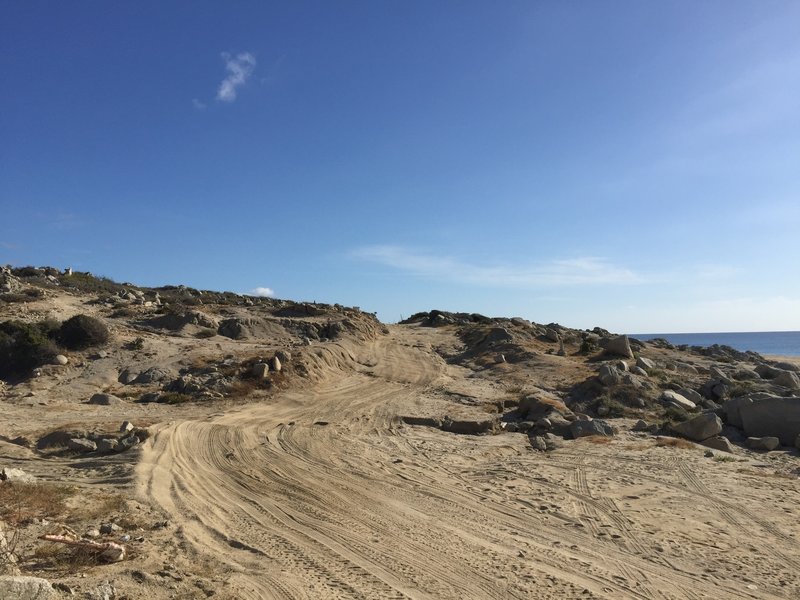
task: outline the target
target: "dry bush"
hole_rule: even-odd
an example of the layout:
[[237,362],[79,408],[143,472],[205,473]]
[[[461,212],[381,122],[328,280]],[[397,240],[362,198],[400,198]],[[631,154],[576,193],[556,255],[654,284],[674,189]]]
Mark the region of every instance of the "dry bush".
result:
[[684,439],[679,438],[663,437],[659,437],[656,441],[656,447],[668,447],[682,449],[695,449],[696,445],[694,443]]
[[102,321],[90,316],[80,314],[73,316],[62,324],[58,336],[60,343],[70,350],[79,350],[104,344],[109,340],[109,333],[108,329]]

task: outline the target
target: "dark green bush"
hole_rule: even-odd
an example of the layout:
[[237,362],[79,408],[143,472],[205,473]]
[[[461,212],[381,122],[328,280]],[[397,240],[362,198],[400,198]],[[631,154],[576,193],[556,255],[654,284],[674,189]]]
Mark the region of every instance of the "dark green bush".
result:
[[85,315],[76,315],[66,321],[61,325],[58,336],[59,342],[64,346],[73,350],[78,350],[100,345],[105,344],[109,338],[109,331],[103,322],[95,318]]
[[45,321],[37,323],[25,323],[18,321],[8,321],[0,323],[0,378],[16,378],[28,376],[32,369],[52,361],[58,353],[58,349],[53,339],[57,330],[57,323],[50,321]]

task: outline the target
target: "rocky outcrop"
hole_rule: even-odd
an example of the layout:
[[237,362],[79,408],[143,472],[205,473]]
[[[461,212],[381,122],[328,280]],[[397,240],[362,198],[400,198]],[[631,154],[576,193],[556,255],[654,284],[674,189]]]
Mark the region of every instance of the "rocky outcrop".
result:
[[771,436],[766,436],[764,437],[748,437],[745,442],[748,447],[753,450],[770,451],[777,449],[780,445],[780,441],[777,437]]
[[0,598],[11,600],[48,600],[52,598],[56,598],[56,593],[50,582],[43,578],[24,576],[0,576]]
[[721,436],[714,436],[699,442],[703,445],[712,449],[730,453],[734,453],[734,447],[728,438]]

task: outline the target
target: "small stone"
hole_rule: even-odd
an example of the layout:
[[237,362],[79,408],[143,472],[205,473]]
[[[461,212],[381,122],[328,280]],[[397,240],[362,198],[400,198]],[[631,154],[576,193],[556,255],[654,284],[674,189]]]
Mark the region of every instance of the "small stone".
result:
[[120,531],[123,529],[120,526],[112,522],[111,522],[101,524],[100,529],[100,534],[111,534],[118,531]]
[[94,539],[100,536],[101,532],[96,528],[92,528],[88,530],[87,530],[84,535],[85,538]]
[[115,438],[103,438],[97,441],[97,445],[98,451],[105,453],[113,452],[117,449],[118,445],[118,440]]
[[62,366],[67,365],[69,361],[67,357],[63,355],[59,354],[54,357],[53,364]]
[[272,358],[271,365],[271,369],[276,372],[280,372],[282,368],[282,365],[280,360],[277,355]]
[[134,429],[134,425],[129,421],[124,421],[121,425],[119,429],[120,432],[125,433],[132,431]]
[[110,406],[111,405],[121,404],[123,400],[111,394],[98,393],[93,395],[92,395],[88,402],[89,404],[96,405]]

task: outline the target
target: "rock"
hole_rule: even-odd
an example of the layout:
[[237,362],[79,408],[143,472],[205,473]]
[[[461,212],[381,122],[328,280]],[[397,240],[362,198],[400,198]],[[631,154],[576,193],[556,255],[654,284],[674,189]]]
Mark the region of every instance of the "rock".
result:
[[644,369],[638,366],[634,366],[631,370],[631,373],[637,375],[641,377],[647,377],[649,376],[648,372]]
[[272,358],[270,365],[271,369],[272,370],[276,372],[280,372],[282,368],[282,365],[280,360],[277,355]]
[[654,361],[648,358],[643,357],[639,356],[636,361],[636,366],[644,370],[648,370],[655,369],[656,365]]
[[560,341],[560,336],[557,330],[551,328],[547,328],[545,332],[545,337],[550,341],[557,343]]
[[125,420],[121,425],[119,429],[120,432],[124,433],[131,432],[135,428],[133,424],[129,421]]
[[645,420],[639,419],[634,425],[631,430],[633,431],[640,432],[649,431],[650,426]]
[[564,342],[562,338],[560,338],[558,344],[559,342],[559,349],[557,353],[558,356],[562,356],[563,357],[567,356],[566,350],[565,349]]
[[112,405],[121,404],[123,400],[111,394],[97,393],[92,396],[87,403],[94,405],[99,405],[108,406]]
[[672,390],[664,390],[659,399],[665,403],[674,405],[685,410],[692,410],[696,409],[696,404],[682,395]]
[[610,412],[610,408],[606,405],[602,405],[598,407],[596,411],[598,416],[607,416]]
[[97,450],[97,446],[95,442],[84,438],[71,438],[67,443],[67,447],[72,450],[83,452],[92,452]]
[[102,438],[97,441],[97,447],[98,451],[105,453],[113,452],[117,449],[118,445],[118,440],[115,438]]
[[601,343],[607,353],[617,355],[626,358],[634,358],[627,335],[622,335],[606,340]]
[[131,384],[138,378],[138,373],[133,372],[129,369],[124,369],[120,374],[118,378],[118,382],[126,385]]
[[259,379],[263,379],[267,378],[270,370],[269,364],[262,362],[260,362],[253,365],[252,370],[252,375]]
[[685,387],[677,390],[680,395],[689,400],[697,405],[703,404],[704,397],[698,392],[690,388]]
[[69,361],[67,357],[61,354],[59,354],[54,357],[53,362],[54,365],[59,365],[63,366],[68,364]]
[[721,419],[715,413],[705,413],[671,427],[677,433],[685,437],[694,441],[701,441],[713,436],[717,436],[721,431],[723,426]]
[[532,448],[538,451],[542,451],[543,452],[547,450],[547,445],[544,437],[540,436],[536,436],[533,435],[529,437]]
[[610,437],[614,435],[614,429],[608,422],[598,419],[592,420],[577,420],[572,422],[570,426],[570,431],[574,439],[589,436],[603,436]]
[[619,371],[624,372],[628,372],[629,370],[629,366],[627,362],[623,360],[619,360],[614,362],[613,366],[615,366]]
[[49,581],[43,578],[24,576],[0,576],[0,598],[4,600],[45,600],[56,597],[56,593]]
[[0,480],[4,481],[26,483],[32,483],[36,481],[35,477],[27,473],[21,469],[5,467],[0,472]]
[[536,421],[535,426],[538,429],[546,431],[552,429],[552,422],[549,418],[543,417]]
[[279,359],[283,365],[288,364],[291,360],[292,356],[290,352],[283,350],[279,350],[275,353],[275,357]]
[[722,383],[730,384],[732,381],[730,377],[717,366],[711,366],[710,371],[711,376],[717,380]]
[[798,449],[800,449],[800,435],[799,433],[795,441],[795,447]]
[[748,447],[754,450],[772,451],[780,446],[780,441],[777,437],[769,436],[763,437],[748,437],[745,442]]
[[703,445],[712,449],[726,452],[730,453],[734,453],[734,448],[730,441],[726,437],[720,436],[714,436],[706,439],[700,442]]
[[800,377],[794,372],[783,370],[771,381],[776,385],[795,390],[800,389]]
[[115,523],[111,522],[102,523],[100,527],[100,533],[106,535],[114,533],[123,530],[120,526]]
[[622,380],[622,373],[615,367],[611,365],[604,365],[599,369],[598,378],[603,385],[608,386],[618,385]]
[[730,424],[741,427],[749,437],[777,437],[783,445],[790,446],[794,443],[800,431],[800,397],[783,397],[760,393],[730,400],[725,406],[726,413]]
[[88,600],[115,600],[116,596],[116,590],[110,582],[105,581],[92,590],[86,592],[84,597]]
[[117,450],[121,452],[127,450],[140,443],[139,438],[135,435],[131,435],[121,439],[118,442]]
[[91,528],[86,531],[83,537],[90,539],[94,539],[98,538],[101,534],[101,532],[96,528]]
[[168,381],[174,378],[175,374],[169,370],[161,367],[151,367],[137,376],[133,381],[134,384],[147,384],[159,382]]

